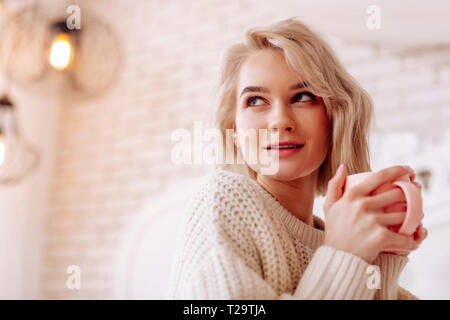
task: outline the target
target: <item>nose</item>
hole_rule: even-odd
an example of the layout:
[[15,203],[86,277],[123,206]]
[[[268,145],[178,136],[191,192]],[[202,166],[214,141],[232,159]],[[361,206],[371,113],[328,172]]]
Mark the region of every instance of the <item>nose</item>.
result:
[[273,111],[270,116],[268,127],[268,129],[275,131],[277,130],[281,133],[283,131],[293,132],[296,128],[296,124],[292,116],[288,107],[281,103],[274,105]]

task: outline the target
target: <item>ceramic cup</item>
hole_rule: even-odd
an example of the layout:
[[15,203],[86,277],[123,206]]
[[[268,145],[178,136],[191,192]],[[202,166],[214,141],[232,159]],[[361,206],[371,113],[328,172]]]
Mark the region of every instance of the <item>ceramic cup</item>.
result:
[[[420,224],[422,219],[424,216],[423,211],[421,190],[416,185],[412,183],[408,174],[407,174],[398,178],[394,181],[385,183],[372,192],[371,195],[375,195],[395,188],[400,188],[404,193],[406,201],[395,203],[384,208],[384,212],[388,213],[397,212],[404,212],[406,208],[405,218],[401,225],[388,227],[393,231],[406,235],[412,235],[416,230]],[[365,180],[368,177],[375,172],[364,172],[347,176],[347,179],[345,184],[344,191],[349,189]]]

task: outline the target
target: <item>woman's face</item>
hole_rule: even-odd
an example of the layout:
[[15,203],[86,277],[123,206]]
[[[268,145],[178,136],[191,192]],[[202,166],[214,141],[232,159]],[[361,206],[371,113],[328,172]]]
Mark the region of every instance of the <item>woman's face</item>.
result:
[[[237,94],[236,127],[238,134],[238,140],[242,148],[244,139],[240,131],[266,129],[271,134],[275,134],[275,143],[290,141],[303,146],[299,148],[285,150],[267,149],[270,140],[261,138],[257,133],[257,150],[272,160],[278,158],[278,172],[269,175],[275,179],[288,181],[309,175],[319,168],[327,155],[329,124],[323,100],[309,92],[307,88],[299,86],[302,81],[289,69],[281,52],[271,49],[265,49],[254,52],[245,60],[240,69]],[[244,151],[245,162],[257,172],[261,173],[261,163],[250,164]]]

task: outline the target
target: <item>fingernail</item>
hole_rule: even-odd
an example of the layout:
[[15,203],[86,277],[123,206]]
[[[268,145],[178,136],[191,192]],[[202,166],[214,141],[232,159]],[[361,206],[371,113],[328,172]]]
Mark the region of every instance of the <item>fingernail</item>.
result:
[[336,173],[336,174],[340,174],[342,170],[343,166],[343,164],[341,164],[338,169]]
[[420,230],[420,234],[423,235],[427,234],[427,229],[425,228],[421,228]]
[[404,165],[403,164],[403,168],[405,168],[407,170],[412,172],[413,171],[414,171],[410,166]]

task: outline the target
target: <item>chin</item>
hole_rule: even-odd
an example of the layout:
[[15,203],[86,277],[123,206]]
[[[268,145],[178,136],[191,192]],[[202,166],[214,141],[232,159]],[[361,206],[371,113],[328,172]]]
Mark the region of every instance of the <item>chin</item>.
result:
[[[294,180],[302,176],[302,172],[301,168],[295,167],[291,165],[284,164],[280,161],[278,170],[276,173],[272,174],[266,174],[263,176],[269,177],[276,180],[283,181],[289,181]],[[261,170],[258,170],[259,174],[261,174]]]

